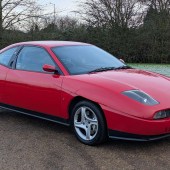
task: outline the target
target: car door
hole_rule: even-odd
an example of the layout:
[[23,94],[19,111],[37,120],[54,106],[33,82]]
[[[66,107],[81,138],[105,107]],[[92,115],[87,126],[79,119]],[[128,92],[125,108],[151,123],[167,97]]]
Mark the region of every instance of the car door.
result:
[[17,51],[18,47],[13,47],[11,48],[6,50],[0,53],[0,103],[4,102],[2,101],[2,97],[4,94],[4,89],[5,81],[7,73],[8,72],[10,67],[9,64],[10,61],[15,52]]
[[34,111],[60,117],[65,117],[62,115],[60,115],[61,95],[61,89],[63,76],[50,73],[43,71],[43,65],[48,64],[57,67],[56,63],[53,60],[47,51],[43,48],[35,46],[24,46],[20,52],[16,60],[15,67],[14,69],[9,71],[7,75],[6,81],[5,92],[6,95],[4,96],[3,100],[7,105],[16,107],[17,108],[27,109],[29,111]]

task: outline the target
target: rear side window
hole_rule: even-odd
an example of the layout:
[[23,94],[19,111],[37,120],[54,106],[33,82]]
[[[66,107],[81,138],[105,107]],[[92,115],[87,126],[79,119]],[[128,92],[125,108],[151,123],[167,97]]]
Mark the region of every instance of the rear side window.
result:
[[24,47],[21,51],[18,57],[16,65],[16,69],[21,70],[31,71],[36,72],[46,72],[44,71],[43,70],[43,66],[44,64],[48,64],[54,66],[55,66],[55,64],[53,60],[52,60],[50,55],[49,55],[45,49],[38,47]]
[[9,62],[11,59],[13,55],[16,51],[18,47],[13,47],[15,48],[11,48],[1,53],[0,54],[0,64],[7,66],[8,66]]

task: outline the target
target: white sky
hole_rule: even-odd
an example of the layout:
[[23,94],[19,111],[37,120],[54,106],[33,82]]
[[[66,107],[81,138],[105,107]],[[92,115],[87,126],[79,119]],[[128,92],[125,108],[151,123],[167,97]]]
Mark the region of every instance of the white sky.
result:
[[45,8],[47,12],[53,12],[54,10],[54,5],[51,4],[55,4],[56,6],[56,11],[57,11],[61,12],[58,14],[63,15],[74,15],[72,16],[76,15],[70,11],[73,11],[78,10],[78,5],[81,1],[82,2],[86,0],[38,0],[39,4],[44,5],[45,5]]

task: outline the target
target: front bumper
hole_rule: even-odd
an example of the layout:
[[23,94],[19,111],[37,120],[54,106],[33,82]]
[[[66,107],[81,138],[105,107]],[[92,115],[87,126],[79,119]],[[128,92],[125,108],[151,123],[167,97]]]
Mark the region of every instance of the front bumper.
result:
[[152,120],[144,119],[128,115],[129,114],[122,113],[117,111],[113,111],[113,110],[109,108],[103,107],[104,112],[107,124],[109,136],[112,138],[134,140],[146,141],[151,140],[155,140],[163,138],[170,136],[170,118],[159,120]]

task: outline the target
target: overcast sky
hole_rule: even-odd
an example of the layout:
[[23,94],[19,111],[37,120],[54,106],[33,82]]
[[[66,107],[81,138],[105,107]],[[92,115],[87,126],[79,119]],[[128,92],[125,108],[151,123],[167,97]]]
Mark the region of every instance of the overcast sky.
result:
[[[52,4],[53,4],[57,5],[56,6],[56,10],[61,12],[59,13],[62,15],[74,15],[74,14],[70,12],[78,9],[78,5],[81,1],[82,2],[86,0],[38,0],[40,4],[45,5],[46,7],[46,9],[49,13],[49,11],[52,12],[54,8],[55,7]],[[53,3],[51,4],[50,6],[50,3]]]

